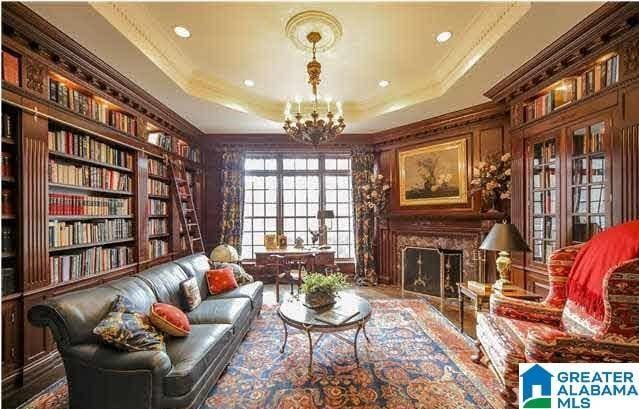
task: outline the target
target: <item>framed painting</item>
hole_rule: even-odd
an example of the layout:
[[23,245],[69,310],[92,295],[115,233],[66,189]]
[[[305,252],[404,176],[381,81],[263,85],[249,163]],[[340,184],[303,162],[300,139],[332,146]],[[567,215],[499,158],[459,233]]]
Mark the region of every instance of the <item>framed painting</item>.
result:
[[467,157],[467,138],[453,141],[420,147],[398,152],[400,207],[407,206],[440,205],[464,203],[468,202]]

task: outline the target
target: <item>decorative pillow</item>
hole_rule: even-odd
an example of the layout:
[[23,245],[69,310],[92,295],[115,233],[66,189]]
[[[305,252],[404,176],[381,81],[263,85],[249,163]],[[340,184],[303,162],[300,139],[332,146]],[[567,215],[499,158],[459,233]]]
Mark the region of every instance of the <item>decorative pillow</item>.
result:
[[227,268],[231,268],[235,277],[236,281],[240,286],[248,283],[252,283],[254,280],[252,276],[245,271],[241,265],[234,263],[212,262],[212,268],[216,269]]
[[207,273],[207,280],[209,291],[212,295],[218,294],[233,290],[238,287],[235,277],[231,268],[227,267],[226,268],[209,270]]
[[151,308],[150,319],[154,326],[160,330],[170,335],[178,337],[184,337],[190,334],[191,327],[187,316],[178,308],[170,304],[156,303]]
[[196,277],[192,277],[180,283],[181,290],[183,295],[184,305],[187,311],[191,311],[201,304],[201,299],[200,290],[197,281]]
[[152,326],[147,315],[136,311],[134,305],[125,297],[118,295],[112,304],[110,310],[100,323],[93,329],[93,333],[99,337],[103,342],[122,350],[131,352],[151,350],[165,351],[163,335]]

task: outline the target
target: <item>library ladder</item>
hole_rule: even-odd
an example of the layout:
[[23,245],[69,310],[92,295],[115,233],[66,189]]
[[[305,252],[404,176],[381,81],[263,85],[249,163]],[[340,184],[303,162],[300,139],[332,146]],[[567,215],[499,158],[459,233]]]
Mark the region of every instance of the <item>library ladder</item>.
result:
[[169,163],[170,174],[174,189],[176,193],[175,198],[177,207],[180,215],[180,219],[187,242],[187,248],[193,255],[197,252],[204,252],[203,240],[191,189],[187,179],[183,163],[177,160],[167,159]]

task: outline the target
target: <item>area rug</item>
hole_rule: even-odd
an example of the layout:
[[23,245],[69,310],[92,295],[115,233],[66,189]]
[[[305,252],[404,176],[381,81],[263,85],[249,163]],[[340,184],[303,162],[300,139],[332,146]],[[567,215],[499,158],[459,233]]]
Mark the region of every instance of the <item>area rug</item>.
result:
[[[308,340],[305,334],[290,329],[286,350],[282,355],[279,351],[283,338],[283,328],[274,306],[265,306],[229,366],[200,409],[283,409],[348,408],[369,409],[378,408],[401,409],[416,408],[421,409],[500,408],[504,405],[498,397],[498,382],[488,368],[471,363],[470,356],[473,352],[472,340],[461,334],[442,314],[429,304],[420,300],[372,300],[373,314],[367,326],[369,344],[360,333],[359,346],[360,366],[355,363],[352,345],[330,335],[322,337],[315,349],[312,377],[307,377],[308,353]],[[66,409],[66,384],[60,382],[20,409]]]

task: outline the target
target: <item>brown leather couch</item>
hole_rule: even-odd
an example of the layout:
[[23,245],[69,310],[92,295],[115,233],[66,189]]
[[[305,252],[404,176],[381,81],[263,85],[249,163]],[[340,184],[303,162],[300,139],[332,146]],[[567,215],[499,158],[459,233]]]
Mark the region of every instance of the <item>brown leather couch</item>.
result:
[[[203,255],[193,255],[152,268],[137,275],[116,280],[100,286],[55,297],[33,307],[27,312],[30,322],[38,326],[48,326],[52,331],[64,363],[69,389],[70,409],[98,409],[197,408],[201,404],[228,364],[261,308],[263,287],[261,282],[250,283],[230,292],[215,296],[208,296],[205,274],[209,269],[208,258]],[[181,306],[179,283],[191,276],[197,277],[203,301],[195,310],[188,313],[192,333],[186,338],[166,337],[166,351],[122,352],[101,344],[92,331],[105,315],[116,295],[124,295],[143,311],[148,311],[153,303],[160,302]]]

